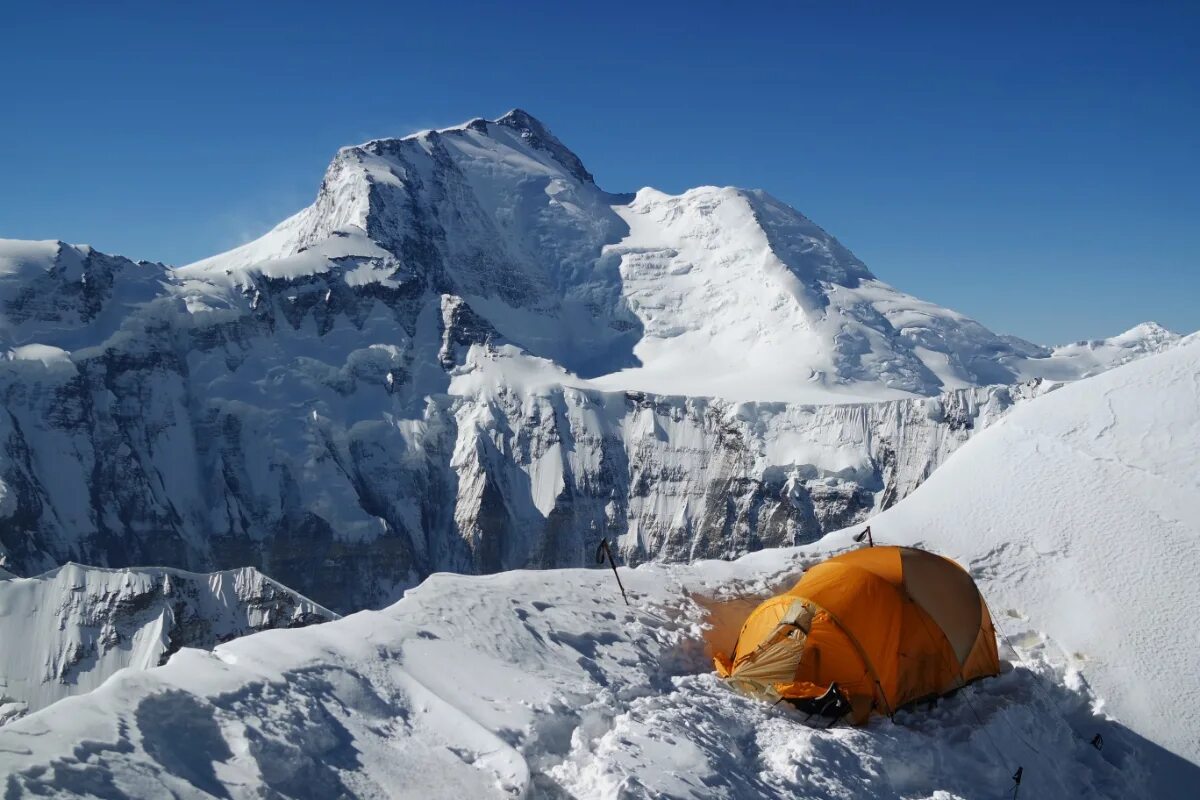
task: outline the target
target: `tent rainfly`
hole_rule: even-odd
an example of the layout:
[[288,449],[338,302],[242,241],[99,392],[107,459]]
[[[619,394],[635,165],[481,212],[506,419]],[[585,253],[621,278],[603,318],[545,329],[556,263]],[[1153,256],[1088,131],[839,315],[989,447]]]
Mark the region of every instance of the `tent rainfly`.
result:
[[715,657],[717,672],[739,690],[775,702],[787,700],[803,711],[862,725],[874,711],[889,715],[902,706],[944,695],[976,679],[999,674],[999,662],[993,624],[986,604],[970,575],[953,560],[912,547],[881,546],[865,548],[835,556],[810,568],[791,590],[762,602],[745,621],[732,654]]

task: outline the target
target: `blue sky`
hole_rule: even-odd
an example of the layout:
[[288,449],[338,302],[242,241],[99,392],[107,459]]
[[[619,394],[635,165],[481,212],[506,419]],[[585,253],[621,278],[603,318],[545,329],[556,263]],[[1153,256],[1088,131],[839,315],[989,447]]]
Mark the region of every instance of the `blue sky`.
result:
[[972,4],[828,2],[766,3],[346,3],[256,3],[7,4],[1,15],[0,237],[66,239],[137,258],[183,263],[246,241],[312,200],[331,153],[344,144],[525,108],[546,122],[584,161],[603,187],[619,192],[649,184],[672,192],[703,183],[762,187],[793,205],[840,238],[883,279],[918,296],[961,310],[996,330],[1048,343],[1110,335],[1148,318],[1183,332],[1200,326],[1200,3]]

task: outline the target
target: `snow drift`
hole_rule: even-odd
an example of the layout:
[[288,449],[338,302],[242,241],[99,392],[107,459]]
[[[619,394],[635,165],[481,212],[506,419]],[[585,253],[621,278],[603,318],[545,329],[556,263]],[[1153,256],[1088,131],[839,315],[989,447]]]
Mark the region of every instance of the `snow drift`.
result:
[[[357,796],[806,797],[974,798],[1003,796],[1016,765],[1024,766],[1023,797],[1188,797],[1199,779],[1194,669],[1200,647],[1190,632],[1200,590],[1187,573],[1197,565],[1200,338],[1028,402],[973,439],[918,491],[872,523],[878,538],[937,549],[968,565],[1016,649],[1003,649],[1015,667],[940,702],[856,729],[813,730],[792,713],[732,694],[708,670],[704,629],[721,620],[721,600],[768,594],[826,553],[850,545],[850,529],[803,548],[763,551],[732,562],[645,566],[622,571],[633,605],[624,607],[606,570],[516,571],[485,577],[434,575],[392,607],[297,631],[267,631],[205,652],[185,649],[157,670],[121,672],[95,692],[56,704],[0,730],[0,767],[9,793],[160,795],[239,797],[353,794]],[[1107,743],[1100,752],[1088,744],[1097,732]]]

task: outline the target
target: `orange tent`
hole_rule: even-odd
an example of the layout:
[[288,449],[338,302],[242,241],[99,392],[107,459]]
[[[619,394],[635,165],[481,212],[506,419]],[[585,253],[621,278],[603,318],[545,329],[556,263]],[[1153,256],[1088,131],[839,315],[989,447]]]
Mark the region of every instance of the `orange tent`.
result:
[[861,724],[875,711],[889,714],[910,703],[946,694],[975,679],[999,674],[999,662],[993,624],[987,607],[971,576],[954,561],[916,548],[884,546],[865,548],[835,556],[809,569],[791,590],[759,604],[743,625],[732,656],[716,655],[717,672],[742,691],[776,701],[786,699],[803,709]]

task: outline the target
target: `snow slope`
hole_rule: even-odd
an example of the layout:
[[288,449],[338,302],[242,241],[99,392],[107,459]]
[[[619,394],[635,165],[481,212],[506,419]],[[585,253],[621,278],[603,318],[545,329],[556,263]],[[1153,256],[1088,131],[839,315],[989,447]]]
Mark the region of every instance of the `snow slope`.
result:
[[[1022,797],[1189,798],[1200,778],[1195,707],[1197,643],[1189,610],[1196,606],[1197,534],[1200,337],[1181,346],[1025,403],[969,442],[917,492],[872,522],[877,539],[935,547],[969,566],[1016,649],[1001,648],[1015,667],[937,703],[856,729],[814,730],[785,710],[732,694],[711,674],[705,646],[726,646],[752,599],[792,583],[804,566],[851,542],[852,528],[803,548],[761,551],[733,562],[643,566],[621,572],[633,606],[623,606],[607,570],[514,571],[486,577],[435,575],[387,609],[297,631],[268,631],[204,652],[184,649],[158,670],[123,672],[89,695],[70,698],[0,730],[0,769],[13,796],[53,788],[65,796],[100,794],[149,797],[172,791],[195,797],[313,796],[786,797],[980,798],[1006,796],[1017,765],[1025,768]],[[1088,743],[1099,732],[1106,742],[1099,752]]]
[[1135,730],[1195,764],[1200,760],[1200,637],[1195,634],[1195,610],[1200,604],[1200,376],[1200,336],[1193,335],[1175,349],[1063,388],[1016,410],[964,447],[912,496],[872,522],[878,538],[893,542],[924,542],[967,563],[981,581],[1001,626],[1033,626],[1058,642],[1065,667],[1083,674],[1109,710]]
[[121,668],[146,669],[160,664],[182,647],[207,647],[250,633],[271,628],[292,628],[334,619],[337,615],[283,587],[250,567],[203,575],[162,568],[104,569],[68,564],[38,577],[19,578],[0,570],[0,706],[0,724],[19,713],[35,711],[59,699],[93,690]]

